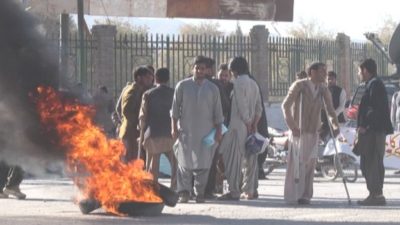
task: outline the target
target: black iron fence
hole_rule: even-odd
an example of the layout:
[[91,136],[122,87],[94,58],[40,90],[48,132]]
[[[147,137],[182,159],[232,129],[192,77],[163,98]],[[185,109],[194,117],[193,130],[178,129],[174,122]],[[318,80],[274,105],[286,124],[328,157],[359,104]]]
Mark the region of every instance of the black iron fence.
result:
[[[215,59],[217,67],[220,63],[227,63],[230,58],[240,55],[246,57],[251,65],[251,50],[258,47],[253,45],[249,36],[219,36],[197,35],[136,35],[119,35],[114,38],[114,55],[109,63],[114,72],[114,83],[109,85],[114,91],[115,96],[119,95],[120,90],[125,86],[126,82],[132,80],[132,69],[140,65],[152,64],[155,68],[165,67],[169,68],[172,76],[170,85],[174,85],[180,80],[191,73],[191,64],[194,57],[200,55],[208,56]],[[279,99],[285,96],[290,85],[295,79],[295,73],[306,69],[307,65],[313,61],[321,61],[326,63],[329,70],[338,70],[338,50],[336,41],[305,39],[281,37],[269,37],[267,46],[268,56],[264,65],[268,67],[269,91],[269,96]],[[357,69],[358,61],[367,57],[372,57],[377,61],[379,74],[387,75],[390,71],[390,66],[385,57],[369,43],[351,43],[351,69],[350,83],[353,91],[358,84]],[[66,75],[70,82],[79,82],[83,76],[79,72],[79,42],[76,35],[70,35],[67,41],[65,50],[61,49],[60,54],[65,54],[67,59],[62,68],[67,69]],[[87,80],[87,87],[89,91],[94,90],[94,53],[97,47],[95,39],[90,36],[86,36],[83,47],[85,67],[84,73]],[[55,42],[64,43],[56,38],[51,38]]]

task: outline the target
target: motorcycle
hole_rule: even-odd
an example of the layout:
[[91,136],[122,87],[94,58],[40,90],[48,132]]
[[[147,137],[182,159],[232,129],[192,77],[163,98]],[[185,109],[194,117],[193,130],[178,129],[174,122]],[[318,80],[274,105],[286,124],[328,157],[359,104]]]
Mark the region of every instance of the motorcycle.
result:
[[[322,177],[328,180],[334,181],[342,174],[347,182],[355,182],[358,178],[359,159],[348,147],[343,145],[343,137],[339,137],[337,141],[335,139],[338,152],[338,154],[336,154],[334,143],[333,139],[328,140],[327,142],[321,141],[319,145],[319,155],[316,166],[316,170],[321,173]],[[340,173],[341,169],[343,173]]]
[[288,147],[288,133],[287,131],[285,132],[274,128],[268,127],[268,131],[270,135],[271,141],[270,139],[270,144],[267,149],[268,153],[267,152],[267,157],[264,163],[263,167],[266,175],[270,174],[275,168],[285,165],[287,161]]
[[[338,149],[338,154],[335,153],[334,143],[332,139],[325,142],[321,141],[319,145],[319,154],[316,165],[316,170],[321,173],[322,177],[328,180],[333,181],[337,179],[341,173],[339,173],[341,168],[347,182],[355,182],[358,178],[359,158],[353,154],[351,150],[345,142],[343,142],[344,138],[340,137],[336,142]],[[263,167],[266,175],[270,174],[274,169],[283,166],[287,163],[288,149],[288,137],[289,133],[272,128],[269,128],[269,132],[271,137],[271,143],[268,147],[268,152],[266,160]]]

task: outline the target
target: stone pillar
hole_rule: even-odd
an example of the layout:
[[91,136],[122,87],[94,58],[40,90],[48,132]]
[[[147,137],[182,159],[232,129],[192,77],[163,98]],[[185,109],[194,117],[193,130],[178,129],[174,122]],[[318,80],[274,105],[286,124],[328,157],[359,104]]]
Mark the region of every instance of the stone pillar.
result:
[[351,98],[352,90],[352,84],[351,80],[353,79],[353,73],[351,69],[351,63],[352,65],[351,58],[351,45],[350,47],[351,42],[350,37],[346,35],[343,33],[338,33],[336,38],[336,42],[338,59],[338,72],[337,70],[338,78],[338,83],[345,89],[347,96],[348,99]]
[[94,42],[93,57],[94,70],[92,79],[92,83],[88,87],[92,87],[92,92],[96,90],[100,86],[107,86],[109,93],[114,93],[115,86],[114,61],[115,52],[114,41],[115,36],[117,32],[116,26],[112,25],[94,25],[92,28],[92,33]]
[[256,25],[251,29],[250,34],[251,42],[252,46],[250,71],[252,75],[256,78],[260,86],[263,97],[264,103],[267,105],[269,102],[269,80],[268,67],[269,63],[268,58],[268,39],[269,33],[268,29],[266,29],[264,25]]

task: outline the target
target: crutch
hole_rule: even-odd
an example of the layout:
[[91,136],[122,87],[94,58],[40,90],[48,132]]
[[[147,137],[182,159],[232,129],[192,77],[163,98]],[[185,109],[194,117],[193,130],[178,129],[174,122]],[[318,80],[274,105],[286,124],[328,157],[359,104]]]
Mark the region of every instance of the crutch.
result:
[[302,122],[303,108],[303,94],[304,93],[300,92],[300,97],[299,116],[299,125],[300,135],[298,139],[297,146],[298,147],[294,152],[293,150],[294,158],[294,166],[295,170],[294,173],[295,179],[295,183],[297,184],[299,183],[300,175],[300,152],[299,154],[300,148],[301,150],[303,146],[302,145],[302,130],[303,126]]
[[[334,156],[337,163],[338,163],[336,167],[335,165],[335,168],[339,174],[342,178],[342,179],[345,189],[346,192],[349,205],[351,205],[351,200],[347,186],[347,184],[343,171],[342,163],[338,157],[338,151],[336,143],[336,139],[334,135],[332,126],[331,121],[327,118],[328,123],[329,127],[330,135],[334,143],[333,143],[335,151],[335,156]],[[328,118],[328,116],[327,106],[325,100],[322,95],[322,99],[325,112]]]

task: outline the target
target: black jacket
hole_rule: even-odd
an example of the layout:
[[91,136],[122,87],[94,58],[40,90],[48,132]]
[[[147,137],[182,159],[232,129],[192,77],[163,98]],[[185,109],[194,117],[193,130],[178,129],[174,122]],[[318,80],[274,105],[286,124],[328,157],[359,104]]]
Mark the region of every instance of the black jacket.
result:
[[153,88],[148,91],[148,114],[146,123],[150,128],[151,131],[150,134],[151,137],[169,137],[171,133],[171,125],[170,110],[172,106],[173,96],[175,90],[165,85],[160,85],[160,86]]
[[388,99],[386,90],[384,84],[377,76],[373,76],[370,80],[366,82],[366,89],[361,99],[358,111],[357,127],[363,127],[373,131],[384,132],[385,134],[389,134],[393,133],[393,128],[390,120],[390,116]]

